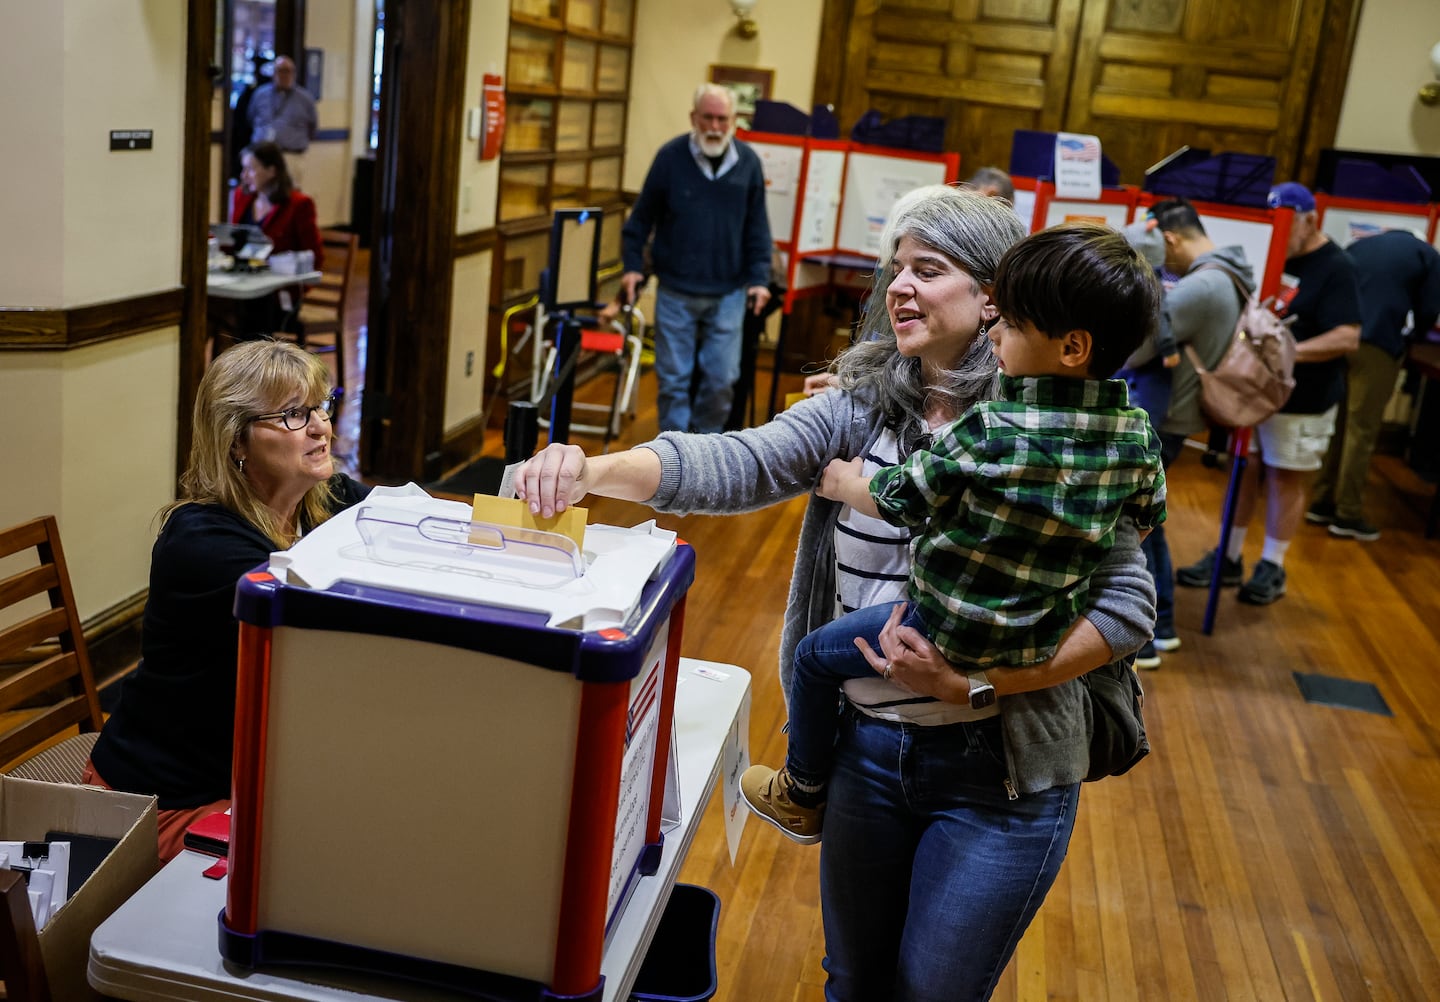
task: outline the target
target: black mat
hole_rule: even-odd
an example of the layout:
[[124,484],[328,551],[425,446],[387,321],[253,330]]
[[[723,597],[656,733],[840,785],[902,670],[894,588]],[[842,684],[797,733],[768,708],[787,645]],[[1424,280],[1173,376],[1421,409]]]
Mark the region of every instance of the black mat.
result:
[[423,485],[425,490],[430,493],[442,493],[460,495],[468,497],[478,493],[492,495],[497,494],[505,465],[504,460],[493,458],[479,458],[451,476],[439,481]]
[[1319,674],[1293,672],[1293,676],[1303,696],[1307,702],[1341,708],[1359,710],[1386,716],[1394,716],[1379,690],[1373,684]]

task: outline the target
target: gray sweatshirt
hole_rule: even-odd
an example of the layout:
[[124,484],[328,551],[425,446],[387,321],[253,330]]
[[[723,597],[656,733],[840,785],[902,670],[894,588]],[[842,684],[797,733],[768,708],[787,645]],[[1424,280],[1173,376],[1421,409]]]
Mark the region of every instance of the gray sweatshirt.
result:
[[1207,427],[1200,408],[1199,378],[1182,349],[1188,343],[1193,346],[1207,370],[1215,368],[1230,343],[1241,308],[1241,300],[1229,273],[1237,274],[1249,290],[1255,289],[1252,269],[1241,246],[1235,245],[1216,249],[1197,258],[1191,268],[1165,296],[1164,306],[1177,347],[1181,350],[1181,360],[1172,375],[1172,395],[1167,415],[1160,430],[1165,433],[1186,436],[1202,431]]
[[[813,491],[831,458],[851,459],[866,452],[882,430],[883,414],[857,395],[833,389],[795,404],[765,425],[722,435],[666,433],[642,447],[654,450],[662,464],[661,484],[648,505],[664,512],[722,514],[759,509]],[[1022,794],[1081,781],[1087,769],[1091,711],[1080,681],[1071,680],[1042,691],[1003,697],[1000,704],[1012,784]],[[779,676],[788,695],[796,646],[806,634],[834,618],[834,529],[842,506],[812,494],[802,523],[781,638]],[[1111,552],[1092,575],[1087,618],[1105,638],[1117,658],[1133,653],[1150,637],[1154,621],[1154,586],[1145,566],[1134,526],[1124,519]]]

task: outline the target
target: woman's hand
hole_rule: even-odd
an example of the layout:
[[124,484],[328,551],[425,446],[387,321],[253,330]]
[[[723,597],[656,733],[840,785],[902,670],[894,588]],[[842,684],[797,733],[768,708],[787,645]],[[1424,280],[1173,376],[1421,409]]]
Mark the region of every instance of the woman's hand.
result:
[[577,446],[562,444],[551,444],[521,465],[516,472],[514,486],[517,497],[528,502],[529,512],[548,518],[579,502],[588,493],[587,462],[584,452]]
[[814,396],[838,385],[839,380],[837,375],[828,371],[805,376],[803,383],[803,392],[806,397]]
[[969,704],[969,684],[966,676],[955,669],[929,639],[917,629],[902,624],[906,605],[898,602],[893,608],[885,626],[878,635],[882,653],[876,653],[863,638],[856,638],[855,643],[872,668],[879,674],[909,691],[952,703]]

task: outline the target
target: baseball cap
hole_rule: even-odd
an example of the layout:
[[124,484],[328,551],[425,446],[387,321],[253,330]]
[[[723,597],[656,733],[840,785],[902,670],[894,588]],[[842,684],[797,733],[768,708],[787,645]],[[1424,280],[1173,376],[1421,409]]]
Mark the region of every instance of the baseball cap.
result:
[[1298,212],[1309,212],[1315,210],[1316,205],[1313,194],[1304,186],[1295,182],[1284,182],[1272,188],[1268,194],[1267,203],[1270,208],[1288,207]]

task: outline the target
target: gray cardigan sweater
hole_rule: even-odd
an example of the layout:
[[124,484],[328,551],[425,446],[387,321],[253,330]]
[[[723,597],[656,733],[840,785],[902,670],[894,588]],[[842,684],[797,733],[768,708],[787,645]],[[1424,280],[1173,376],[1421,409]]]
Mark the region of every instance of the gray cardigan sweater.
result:
[[[725,514],[758,509],[813,491],[830,459],[861,456],[881,434],[883,413],[855,394],[832,389],[794,405],[763,426],[720,435],[666,433],[642,447],[655,451],[662,464],[661,485],[647,504],[656,510],[680,514]],[[1000,705],[1011,783],[1018,793],[1032,793],[1081,781],[1088,768],[1091,706],[1078,679],[1048,689],[1001,698]],[[802,523],[781,638],[779,674],[787,695],[793,670],[793,654],[801,638],[833,618],[835,590],[833,540],[841,505],[812,494]],[[1134,653],[1150,636],[1154,621],[1154,586],[1145,568],[1135,527],[1124,519],[1111,552],[1092,576],[1087,618],[1105,638],[1117,658]]]

